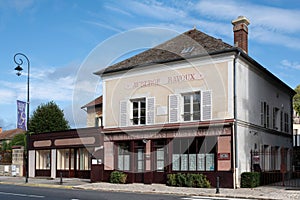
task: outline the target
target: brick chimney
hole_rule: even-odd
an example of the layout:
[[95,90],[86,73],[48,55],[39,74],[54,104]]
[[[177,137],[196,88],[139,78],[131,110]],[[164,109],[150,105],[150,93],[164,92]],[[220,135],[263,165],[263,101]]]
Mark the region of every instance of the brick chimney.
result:
[[0,129],[0,134],[1,134],[3,130],[1,126]]
[[247,18],[243,16],[239,16],[238,18],[232,21],[233,26],[234,38],[234,46],[241,48],[245,53],[248,53],[248,26],[250,23],[250,22]]

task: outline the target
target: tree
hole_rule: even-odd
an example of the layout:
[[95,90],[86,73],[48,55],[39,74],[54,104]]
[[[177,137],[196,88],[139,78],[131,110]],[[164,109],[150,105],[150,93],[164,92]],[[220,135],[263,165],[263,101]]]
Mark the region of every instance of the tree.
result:
[[300,85],[298,85],[295,89],[296,94],[293,98],[293,104],[294,110],[298,113],[296,114],[300,114]]
[[69,129],[70,127],[67,120],[64,117],[63,109],[62,111],[57,104],[52,101],[45,104],[40,104],[37,108],[33,113],[29,121],[29,132],[34,133],[39,133],[56,131],[60,131]]
[[11,146],[25,146],[25,142],[26,138],[25,139],[25,134],[21,133],[16,135],[13,137],[13,138],[11,142]]

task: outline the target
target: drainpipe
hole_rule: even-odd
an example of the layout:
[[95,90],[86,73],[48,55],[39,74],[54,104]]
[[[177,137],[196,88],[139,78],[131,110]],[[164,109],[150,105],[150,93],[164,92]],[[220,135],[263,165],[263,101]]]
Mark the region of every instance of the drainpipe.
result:
[[236,83],[236,70],[237,60],[240,55],[240,51],[238,49],[238,53],[235,56],[233,64],[233,84],[234,102],[234,120],[233,137],[233,166],[234,170],[233,177],[233,181],[234,189],[238,188],[237,187],[237,183],[236,176],[237,178],[237,173],[236,168],[237,170],[238,164],[237,149],[237,114],[237,110],[236,101],[237,103],[236,96],[236,90],[237,92]]

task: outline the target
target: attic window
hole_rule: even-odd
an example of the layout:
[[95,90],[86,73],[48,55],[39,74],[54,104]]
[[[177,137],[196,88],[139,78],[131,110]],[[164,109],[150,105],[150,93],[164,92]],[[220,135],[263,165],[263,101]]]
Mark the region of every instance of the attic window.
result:
[[184,47],[182,51],[181,52],[182,54],[189,53],[194,49],[194,46],[190,47]]

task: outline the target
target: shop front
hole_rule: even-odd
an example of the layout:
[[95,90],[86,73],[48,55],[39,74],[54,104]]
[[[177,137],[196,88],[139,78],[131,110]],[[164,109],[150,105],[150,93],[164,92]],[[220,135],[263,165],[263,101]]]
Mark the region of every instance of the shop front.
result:
[[63,176],[61,177],[80,178],[90,178],[93,153],[100,147],[103,142],[102,136],[100,130],[96,128],[88,128],[86,129],[70,130],[58,132],[45,133],[41,134],[31,135],[29,142],[29,177],[51,177],[53,178]]
[[217,126],[212,128],[207,127],[187,128],[165,128],[156,133],[152,131],[131,131],[129,134],[124,132],[117,132],[114,130],[104,130],[105,134],[104,144],[105,148],[105,152],[113,152],[114,158],[113,160],[108,159],[110,153],[105,153],[104,165],[107,176],[113,170],[123,171],[128,174],[127,182],[131,183],[135,182],[148,184],[155,183],[166,183],[168,174],[175,173],[201,173],[207,176],[214,187],[218,175],[223,181],[223,187],[233,187],[232,152],[231,142],[232,138],[231,124],[227,124],[221,128]]

